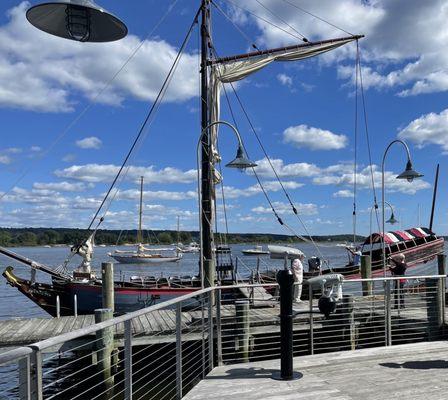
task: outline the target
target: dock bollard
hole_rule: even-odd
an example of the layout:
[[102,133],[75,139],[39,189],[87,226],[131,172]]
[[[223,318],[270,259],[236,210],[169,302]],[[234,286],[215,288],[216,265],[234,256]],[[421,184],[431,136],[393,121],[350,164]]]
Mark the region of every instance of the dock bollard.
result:
[[277,272],[277,279],[280,289],[280,342],[281,372],[273,374],[273,379],[280,380],[292,380],[299,379],[302,375],[299,373],[293,371],[293,313],[292,304],[293,300],[294,278],[291,269],[284,269]]

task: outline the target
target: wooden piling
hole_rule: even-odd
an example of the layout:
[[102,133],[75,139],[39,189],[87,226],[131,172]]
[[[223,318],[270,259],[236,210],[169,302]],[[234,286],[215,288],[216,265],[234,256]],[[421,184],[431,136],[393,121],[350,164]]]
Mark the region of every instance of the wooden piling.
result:
[[[370,279],[372,278],[371,257],[368,255],[362,255],[361,258],[361,278],[364,279]],[[367,282],[362,282],[362,288],[363,296],[372,296],[373,292],[373,282],[371,281],[365,281]]]
[[[105,399],[110,399],[113,395],[114,378],[111,369],[111,358],[113,350],[114,340],[114,328],[112,327],[105,328],[96,332],[97,365],[97,369],[102,382],[104,396],[102,397]],[[113,310],[104,308],[95,310],[95,323],[103,322],[109,319],[113,318]]]
[[235,314],[237,330],[237,335],[236,339],[237,343],[238,351],[243,362],[249,362],[249,337],[250,331],[249,306],[249,302],[246,300],[240,300],[235,302]]
[[443,308],[441,304],[442,291],[441,278],[425,278],[426,297],[427,317],[428,322],[427,331],[429,340],[436,340],[439,336],[440,332],[439,331],[443,324],[444,317],[442,313],[443,312]]
[[102,302],[103,308],[112,310],[112,314],[114,311],[114,274],[113,263],[108,262],[104,262],[101,264],[102,276]]

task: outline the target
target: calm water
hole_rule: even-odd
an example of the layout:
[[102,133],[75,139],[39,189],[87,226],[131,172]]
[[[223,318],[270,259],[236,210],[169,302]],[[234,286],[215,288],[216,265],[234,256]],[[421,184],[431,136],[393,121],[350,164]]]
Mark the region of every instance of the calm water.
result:
[[[146,266],[136,264],[130,265],[115,263],[115,280],[123,279],[128,280],[132,275],[144,276],[151,275],[158,276],[162,275],[167,277],[173,275],[196,275],[198,271],[198,254],[193,254],[186,253],[180,262]],[[13,288],[6,284],[6,280],[0,276],[0,319],[35,317],[48,317],[48,314]],[[11,250],[39,262],[52,266],[61,265],[70,251],[68,247],[45,248],[41,247],[14,248]],[[233,256],[237,256],[240,258],[238,266],[239,273],[243,276],[247,276],[256,265],[256,257],[242,255],[241,250],[252,247],[248,244],[243,245],[232,245]],[[319,248],[325,258],[329,259],[332,267],[343,266],[347,261],[346,251],[343,247],[329,246]],[[2,272],[9,265],[14,266],[14,272],[20,277],[30,279],[30,268],[0,255],[0,268]],[[102,261],[114,261],[106,254],[116,249],[130,249],[126,247],[118,247],[99,247],[95,248],[94,260],[93,264],[95,269],[98,270]],[[409,270],[408,275],[417,275],[438,273],[435,261],[426,264]],[[270,260],[268,256],[261,256],[261,270],[269,266],[281,268],[284,263],[280,260]],[[312,245],[304,243],[297,246],[309,257],[317,254]],[[38,272],[37,281],[49,281],[48,275]],[[75,268],[81,260],[76,255],[70,265],[71,269]]]

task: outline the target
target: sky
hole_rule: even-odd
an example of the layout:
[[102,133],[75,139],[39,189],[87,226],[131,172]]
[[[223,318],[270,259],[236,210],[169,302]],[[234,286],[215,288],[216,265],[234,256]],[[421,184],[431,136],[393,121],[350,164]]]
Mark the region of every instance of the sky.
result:
[[[356,97],[356,42],[315,58],[297,62],[274,63],[234,86],[276,171],[300,215],[303,225],[295,216],[230,87],[228,93],[234,117],[250,158],[258,164],[257,172],[276,211],[294,232],[323,235],[353,232],[354,159],[356,155],[356,184],[357,232],[366,235],[370,232],[369,214],[374,201],[371,178],[372,170],[378,201],[381,197],[381,162],[387,145],[397,138],[408,143],[415,168],[425,176],[411,183],[394,179],[406,166],[406,153],[400,143],[392,146],[385,159],[385,195],[400,223],[388,230],[428,225],[436,164],[440,163],[440,182],[434,229],[438,234],[448,234],[446,196],[448,137],[448,26],[448,2],[439,0],[319,0],[216,0],[212,12],[212,38],[219,56],[240,54],[257,48],[264,49],[300,43],[303,36],[312,41],[347,36],[347,32],[366,35],[359,43],[367,123],[365,123],[359,89]],[[199,0],[101,1],[101,5],[124,21],[129,29],[128,37],[113,43],[79,43],[50,36],[29,25],[25,17],[26,9],[38,1],[1,0],[0,7],[0,227],[67,227],[86,228],[119,168],[163,82],[199,5]],[[144,175],[144,228],[149,229],[176,229],[178,216],[181,230],[198,230],[196,151],[200,128],[198,27],[195,27],[166,95],[136,151],[108,209],[102,227],[113,229],[136,229],[138,216],[139,177]],[[229,232],[292,233],[279,225],[253,174],[224,168],[236,153],[235,137],[225,127],[220,129],[219,146],[223,166],[223,188],[217,187],[218,230],[225,230],[222,196],[224,192]],[[223,97],[221,120],[234,121]],[[369,132],[371,163],[365,125]],[[379,230],[374,219],[373,230]]]

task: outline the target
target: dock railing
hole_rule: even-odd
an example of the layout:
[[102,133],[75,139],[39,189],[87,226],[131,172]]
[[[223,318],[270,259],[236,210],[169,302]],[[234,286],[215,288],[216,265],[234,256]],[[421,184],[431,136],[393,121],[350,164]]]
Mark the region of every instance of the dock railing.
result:
[[[280,358],[280,328],[277,283],[263,284],[226,286],[204,289],[137,311],[0,354],[0,399],[155,399],[180,399],[217,365]],[[302,295],[302,302],[294,303],[293,356],[421,341],[445,339],[445,275],[397,278],[380,278],[347,280],[343,282],[343,296],[333,313],[326,319],[318,310],[319,289],[309,290],[305,280]],[[371,283],[367,292],[365,282]],[[98,315],[108,310],[98,310]]]

